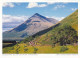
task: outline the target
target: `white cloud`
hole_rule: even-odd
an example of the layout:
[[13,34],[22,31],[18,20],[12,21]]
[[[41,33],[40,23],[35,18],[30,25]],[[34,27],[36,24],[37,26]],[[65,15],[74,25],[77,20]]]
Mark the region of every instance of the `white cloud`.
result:
[[4,15],[2,16],[3,22],[21,22],[27,20],[28,16],[14,16],[8,15]]
[[3,3],[3,7],[14,7],[14,4],[12,3]]
[[29,2],[28,6],[26,7],[29,8],[37,7],[39,5],[35,2]]
[[53,17],[45,16],[48,18],[53,18],[59,21],[60,21],[66,17],[61,17],[51,16]]
[[[47,2],[47,4],[56,4],[54,3],[60,4],[60,2],[51,2]],[[61,2],[63,4],[68,4],[70,2]]]
[[77,10],[77,8],[71,8],[72,12],[73,11]]
[[40,7],[46,7],[48,5],[44,4],[39,4],[36,2],[30,2],[27,7],[28,8]]
[[[55,4],[56,2],[48,2],[45,4],[39,4],[36,2],[29,2],[28,6],[26,7],[29,8],[40,7],[45,7],[51,4]],[[56,5],[54,8],[55,10],[59,8],[64,8],[66,6],[64,5]],[[66,3],[64,2],[64,4],[68,4]],[[58,3],[59,2],[57,2],[57,3]]]
[[3,24],[3,32],[11,29],[17,26],[28,19],[28,16],[16,16],[8,15],[4,15],[2,16]]
[[47,2],[47,4],[55,4],[57,2]]
[[70,2],[61,2],[64,4],[68,4]]
[[66,17],[58,17],[54,16],[51,18],[53,18],[60,21]]
[[40,4],[40,5],[37,6],[39,7],[46,7],[48,5],[44,4]]
[[59,8],[64,8],[66,6],[64,5],[56,5],[53,9],[55,10]]

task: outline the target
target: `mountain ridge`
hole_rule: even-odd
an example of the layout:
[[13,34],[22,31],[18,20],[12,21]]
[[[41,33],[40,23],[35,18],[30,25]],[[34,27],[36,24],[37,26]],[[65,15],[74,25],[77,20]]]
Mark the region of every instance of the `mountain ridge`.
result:
[[[46,29],[50,27],[58,22],[57,20],[53,19],[53,23],[51,19],[49,22],[49,19],[37,13],[36,13],[27,20],[18,26],[9,31],[4,32],[3,34],[3,38],[19,38],[17,37],[22,38],[29,36],[30,36],[42,30]],[[51,21],[51,22],[50,23],[50,21]]]

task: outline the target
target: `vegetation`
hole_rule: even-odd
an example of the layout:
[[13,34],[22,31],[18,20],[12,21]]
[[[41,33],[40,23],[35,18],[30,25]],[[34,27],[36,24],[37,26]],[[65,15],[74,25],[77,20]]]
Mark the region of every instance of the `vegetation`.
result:
[[[64,26],[60,26],[55,28],[47,33],[43,36],[41,37],[42,36],[39,37],[34,37],[36,38],[30,37],[26,38],[23,42],[25,43],[28,42],[32,41],[32,40],[37,42],[38,43],[42,43],[42,45],[49,44],[53,46],[53,47],[57,44],[62,46],[65,45],[70,44],[77,43],[78,38],[77,33],[71,26],[67,25],[62,25]],[[38,38],[40,39],[38,42]],[[44,37],[45,35],[45,39]],[[56,32],[56,30],[57,30],[57,31]],[[51,35],[50,36],[50,34],[51,34]]]
[[21,42],[27,43],[25,42],[29,42],[34,39],[32,37],[31,35],[30,37],[28,37]]
[[36,53],[38,49],[34,47],[34,53]]
[[60,52],[64,52],[64,51],[68,50],[68,48],[63,46],[62,46],[60,50]]
[[[19,54],[28,53],[26,54],[39,53],[78,53],[78,46],[70,45],[65,46],[68,48],[68,49],[64,48],[63,51],[65,49],[65,51],[61,52],[61,50],[63,46],[55,46],[53,49],[52,46],[35,46],[35,48],[32,46],[22,47],[26,45],[27,44],[21,44],[23,43],[19,44],[19,48],[20,47],[19,49],[15,44],[14,49],[11,49],[14,47],[9,47],[3,48],[3,53],[8,54],[17,54],[15,53]],[[18,52],[16,51],[18,48]],[[26,49],[28,50],[25,50]]]
[[[67,25],[63,26],[60,26],[50,32],[52,35],[51,34],[50,38],[53,44],[59,43],[59,45],[63,45],[70,44],[77,43],[78,38],[77,33],[71,26]],[[57,28],[57,32],[56,30]]]
[[12,47],[3,48],[3,53],[77,53],[78,52],[78,48],[77,44],[78,40],[78,29],[77,31],[78,27],[77,24],[78,26],[78,19],[77,21],[78,17],[78,13],[77,15],[78,11],[79,10],[76,11],[72,14],[64,19],[59,23],[55,25],[48,29],[44,30],[46,32],[41,31],[38,33],[32,36],[28,37],[20,43],[15,45],[13,50],[12,51]]

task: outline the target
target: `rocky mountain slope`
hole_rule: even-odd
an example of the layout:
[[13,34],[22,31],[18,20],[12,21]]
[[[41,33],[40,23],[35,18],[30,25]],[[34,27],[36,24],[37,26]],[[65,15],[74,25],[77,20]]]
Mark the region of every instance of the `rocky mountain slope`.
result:
[[30,36],[40,31],[48,28],[52,26],[58,22],[58,21],[52,18],[47,18],[37,13],[34,14],[34,15],[30,17],[27,21],[24,22],[20,25],[16,27],[9,31],[4,32],[3,35],[3,40],[15,40],[22,39],[28,36]]

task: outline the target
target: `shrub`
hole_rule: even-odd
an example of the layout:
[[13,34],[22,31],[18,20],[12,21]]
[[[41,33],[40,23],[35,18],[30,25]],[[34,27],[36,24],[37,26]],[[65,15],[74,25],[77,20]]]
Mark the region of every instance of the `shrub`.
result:
[[24,51],[28,51],[28,48],[27,48],[25,49],[24,50]]
[[22,43],[26,43],[31,41],[32,39],[33,41],[33,37],[31,36],[29,37],[28,37],[22,41]]
[[39,48],[34,48],[34,53],[36,53],[38,49]]
[[[70,25],[66,25],[62,26],[57,27],[59,28],[52,29],[55,31],[50,33],[54,34],[51,36],[51,41],[54,43],[60,43],[61,46],[68,44],[72,44],[77,42],[78,38],[77,33]],[[57,30],[57,31],[56,32],[56,30]]]
[[64,52],[64,51],[68,50],[68,48],[63,46],[62,46],[60,50],[60,52]]

